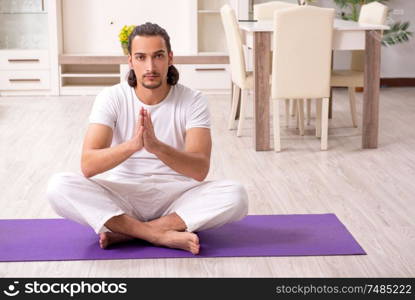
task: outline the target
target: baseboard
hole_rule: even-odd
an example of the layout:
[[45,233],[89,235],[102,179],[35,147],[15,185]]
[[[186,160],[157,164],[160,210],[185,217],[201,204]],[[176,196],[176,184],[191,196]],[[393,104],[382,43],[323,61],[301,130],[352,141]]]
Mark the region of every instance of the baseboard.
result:
[[380,81],[380,85],[383,87],[414,87],[415,85],[415,78],[381,78]]

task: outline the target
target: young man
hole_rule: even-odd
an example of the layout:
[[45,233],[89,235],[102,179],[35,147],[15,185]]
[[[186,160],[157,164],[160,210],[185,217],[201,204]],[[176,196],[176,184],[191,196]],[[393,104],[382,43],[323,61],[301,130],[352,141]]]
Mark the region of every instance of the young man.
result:
[[[70,173],[58,173],[53,175],[48,184],[47,196],[53,208],[61,216],[92,227],[99,236],[100,247],[105,248],[111,244],[136,238],[145,240],[156,245],[182,249],[198,255],[200,246],[198,236],[193,232],[220,226],[243,218],[247,213],[248,201],[246,192],[241,184],[228,180],[204,181],[209,171],[211,150],[210,124],[207,99],[198,92],[177,83],[179,76],[177,69],[173,65],[173,55],[168,34],[156,24],[146,23],[135,28],[129,38],[129,62],[130,70],[128,81],[105,89],[97,96],[89,118],[90,124],[84,140],[81,162],[82,174]],[[108,176],[104,179],[91,177],[107,171]]]

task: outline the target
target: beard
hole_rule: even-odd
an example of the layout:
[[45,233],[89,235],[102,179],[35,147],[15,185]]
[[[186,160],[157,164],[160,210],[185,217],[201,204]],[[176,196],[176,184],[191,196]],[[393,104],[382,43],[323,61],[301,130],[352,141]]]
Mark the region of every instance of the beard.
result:
[[[151,89],[155,89],[161,86],[162,84],[162,77],[161,79],[160,74],[148,74],[144,76],[143,75],[143,79],[141,83],[141,84],[144,88]],[[159,80],[154,80],[153,82],[147,83],[145,82],[146,78],[147,75],[159,76],[155,78]]]

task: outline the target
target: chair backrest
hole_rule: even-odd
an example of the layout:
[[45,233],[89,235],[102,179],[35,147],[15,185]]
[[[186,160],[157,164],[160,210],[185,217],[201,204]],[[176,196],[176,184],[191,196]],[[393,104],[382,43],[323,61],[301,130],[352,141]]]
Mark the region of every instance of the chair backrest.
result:
[[295,7],[299,5],[292,3],[280,1],[270,1],[272,2],[268,2],[254,5],[253,8],[253,15],[254,19],[259,20],[268,20],[266,19],[272,20],[274,16],[274,12],[277,10],[291,7]]
[[229,6],[231,5],[225,4],[221,9],[221,16],[226,38],[227,46],[229,54],[230,65],[231,71],[232,81],[241,88],[246,88],[246,74],[245,59],[243,51],[242,41],[241,36],[237,22],[236,16],[234,10]]
[[333,30],[333,22],[336,10],[327,8],[320,8],[312,6],[298,6],[296,7],[279,10],[274,13],[274,23],[273,48],[277,51],[273,51],[272,74],[272,98],[320,98],[329,97],[330,90],[331,65]]
[[[388,10],[386,6],[378,2],[371,2],[373,3],[366,4],[361,7],[358,23],[362,23],[380,25],[385,24],[387,16],[387,12]],[[364,72],[364,50],[354,50],[352,52],[351,65],[351,69],[355,71],[359,71]]]
[[361,23],[380,25],[381,25],[385,24],[388,10],[386,6],[378,2],[371,2],[371,3],[363,5],[361,8],[358,22]]

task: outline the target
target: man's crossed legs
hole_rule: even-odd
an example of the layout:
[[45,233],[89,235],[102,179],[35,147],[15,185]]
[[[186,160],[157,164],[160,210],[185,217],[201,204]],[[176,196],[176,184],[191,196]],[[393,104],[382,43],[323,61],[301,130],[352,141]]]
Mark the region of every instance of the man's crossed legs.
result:
[[72,173],[57,173],[52,176],[48,184],[47,197],[54,210],[61,216],[85,225],[91,226],[99,236],[100,246],[105,248],[112,244],[135,238],[142,239],[156,245],[182,249],[197,255],[200,246],[198,236],[193,232],[221,226],[227,223],[239,220],[247,215],[248,205],[247,194],[243,186],[236,182],[228,180],[209,181],[201,182],[186,178],[157,177],[151,176],[127,182],[120,182],[108,180],[85,178],[82,174]]
[[110,244],[122,242],[137,238],[145,240],[155,245],[164,246],[172,248],[177,248],[189,251],[194,254],[198,254],[200,245],[198,237],[196,234],[189,232],[185,232],[186,226],[182,219],[175,213],[147,222],[142,222],[132,217],[125,214],[113,217],[105,223],[105,226],[113,232],[105,232],[100,234],[100,248],[107,248]]

